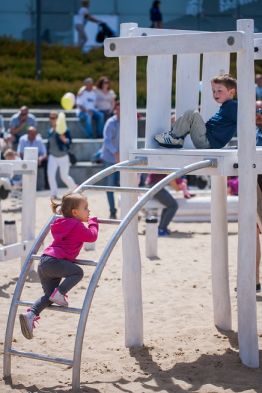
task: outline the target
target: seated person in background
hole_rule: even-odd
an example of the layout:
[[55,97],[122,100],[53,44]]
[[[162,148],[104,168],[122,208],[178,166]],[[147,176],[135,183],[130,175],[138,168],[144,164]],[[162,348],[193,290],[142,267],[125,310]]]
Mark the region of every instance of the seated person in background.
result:
[[[21,159],[15,151],[9,148],[4,152],[3,157],[6,160],[21,160]],[[17,175],[19,174],[15,175],[10,179],[11,185],[21,187],[22,185],[22,175]]]
[[27,133],[27,129],[31,126],[36,127],[37,122],[35,116],[32,114],[30,114],[27,106],[22,106],[19,111],[12,116],[10,120],[9,131],[13,139],[13,148],[16,149],[18,144],[19,138],[23,135]]
[[156,140],[160,146],[172,148],[181,148],[183,145],[184,139],[187,134],[190,134],[193,143],[196,148],[205,149],[218,149],[224,147],[232,138],[236,134],[237,126],[237,101],[232,100],[236,93],[237,86],[236,79],[227,74],[212,78],[211,82],[213,97],[217,103],[221,104],[219,111],[216,113],[205,123],[203,119],[197,110],[188,110],[174,122],[170,132],[165,132],[154,136],[155,142]]
[[36,128],[32,126],[31,125],[28,129],[27,134],[24,135],[20,137],[18,145],[17,150],[18,155],[23,159],[24,155],[24,149],[27,147],[36,147],[38,150],[38,167],[43,167],[44,171],[44,173],[45,189],[49,189],[49,187],[47,175],[47,153],[46,148],[43,142],[41,135],[38,133]]
[[87,138],[93,138],[94,136],[92,125],[92,119],[94,119],[96,123],[96,137],[101,138],[103,137],[104,114],[97,109],[96,104],[96,94],[93,85],[93,78],[86,78],[84,81],[84,87],[80,88],[80,89],[77,95],[76,102],[78,114],[79,119],[84,125]]
[[106,120],[111,116],[113,115],[113,110],[114,110],[116,94],[115,93],[110,87],[110,83],[109,78],[105,77],[107,76],[103,76],[98,79],[98,80],[96,84],[96,106],[98,110],[104,114]]
[[[164,188],[158,192],[154,197],[157,200],[165,206],[162,210],[161,216],[158,228],[158,235],[162,237],[169,236],[171,232],[168,228],[169,223],[171,222],[178,208],[178,204],[176,200],[167,189],[168,188]],[[149,174],[146,180],[146,184],[150,187],[152,187],[166,176],[162,174]],[[170,185],[173,187],[178,185],[176,183],[171,182]]]

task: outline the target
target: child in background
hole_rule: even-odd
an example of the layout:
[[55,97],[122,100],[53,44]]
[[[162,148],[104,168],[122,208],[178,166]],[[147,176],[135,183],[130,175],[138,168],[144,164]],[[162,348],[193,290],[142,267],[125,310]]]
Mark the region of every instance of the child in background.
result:
[[161,146],[171,148],[179,148],[183,147],[184,139],[187,134],[190,134],[193,143],[196,148],[203,149],[218,149],[224,147],[232,138],[236,134],[237,128],[237,101],[232,100],[236,93],[237,84],[235,79],[227,74],[215,77],[211,81],[213,97],[217,103],[221,104],[219,111],[216,113],[205,123],[203,119],[197,110],[187,110],[183,115],[178,118],[172,126],[171,131],[158,134],[154,136],[155,141]]
[[[62,217],[56,219],[51,226],[51,232],[54,239],[51,245],[44,250],[39,263],[38,272],[44,293],[26,313],[19,315],[20,322],[22,333],[27,339],[33,339],[33,330],[41,312],[47,307],[54,303],[61,306],[68,307],[67,294],[83,277],[83,269],[74,262],[82,247],[84,242],[96,242],[98,234],[98,222],[96,217],[89,218],[89,212],[87,198],[79,193],[70,193],[63,196],[61,204],[51,200],[51,206],[54,214],[62,214]],[[87,226],[82,223],[88,223]],[[64,279],[61,283],[62,277]]]
[[229,176],[227,179],[227,181],[228,195],[232,195],[237,196],[238,194],[238,176]]
[[188,189],[188,183],[186,178],[181,177],[174,180],[177,186],[177,189],[176,187],[174,188],[178,191],[182,191],[185,199],[189,199],[195,196],[195,194],[190,193]]

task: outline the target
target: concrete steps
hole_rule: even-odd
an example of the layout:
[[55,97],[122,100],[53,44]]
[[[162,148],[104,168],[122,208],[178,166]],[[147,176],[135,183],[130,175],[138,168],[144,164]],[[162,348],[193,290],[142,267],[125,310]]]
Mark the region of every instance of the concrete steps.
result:
[[[65,111],[67,122],[68,128],[70,129],[73,138],[86,138],[85,130],[83,126],[80,122],[77,116],[75,111]],[[49,116],[50,110],[42,109],[44,110],[30,110],[30,112],[36,116],[37,120],[37,126],[38,132],[43,136],[41,137],[46,138],[49,126]],[[141,138],[145,136],[145,112],[138,112],[138,136]],[[0,109],[0,115],[2,115],[4,119],[5,129],[8,130],[9,126],[10,119],[13,114],[18,111],[14,109]]]

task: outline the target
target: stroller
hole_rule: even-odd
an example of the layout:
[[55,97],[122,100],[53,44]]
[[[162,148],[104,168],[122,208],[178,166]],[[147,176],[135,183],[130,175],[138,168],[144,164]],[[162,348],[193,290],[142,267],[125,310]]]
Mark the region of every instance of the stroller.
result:
[[99,43],[103,43],[105,39],[106,38],[115,37],[115,33],[112,30],[107,24],[103,22],[98,25],[98,31],[96,35],[96,41]]

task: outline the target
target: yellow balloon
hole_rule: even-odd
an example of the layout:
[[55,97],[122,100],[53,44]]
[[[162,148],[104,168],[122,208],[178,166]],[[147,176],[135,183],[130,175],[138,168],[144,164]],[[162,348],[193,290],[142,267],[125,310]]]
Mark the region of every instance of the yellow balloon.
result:
[[62,108],[66,110],[72,110],[75,104],[75,97],[73,93],[67,92],[69,93],[64,94],[64,95],[61,99],[61,104]]
[[60,135],[65,133],[67,128],[65,114],[63,112],[59,112],[56,125],[56,132]]

